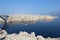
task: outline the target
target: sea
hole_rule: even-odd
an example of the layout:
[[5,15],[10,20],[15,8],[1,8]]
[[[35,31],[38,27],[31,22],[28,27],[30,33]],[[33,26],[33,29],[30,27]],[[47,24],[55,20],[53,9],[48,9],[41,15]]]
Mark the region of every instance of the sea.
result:
[[[6,30],[8,34],[17,33],[17,34],[21,32],[20,31],[31,33],[31,32],[35,32],[36,35],[42,35],[44,37],[50,37],[55,38],[60,37],[60,18],[56,18],[56,19],[50,22],[40,21],[39,21],[35,23],[22,24],[21,23],[17,24],[6,25],[6,29],[4,30]],[[1,26],[3,24],[0,24],[0,28]],[[59,17],[60,17],[60,16],[59,15]]]

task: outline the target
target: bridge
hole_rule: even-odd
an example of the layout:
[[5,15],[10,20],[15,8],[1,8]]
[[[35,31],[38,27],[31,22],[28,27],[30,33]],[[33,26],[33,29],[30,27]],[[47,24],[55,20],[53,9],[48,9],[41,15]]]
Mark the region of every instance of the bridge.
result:
[[7,15],[0,15],[0,18],[4,20],[4,24],[2,28],[0,29],[5,29],[5,28],[7,24],[7,20],[9,16]]

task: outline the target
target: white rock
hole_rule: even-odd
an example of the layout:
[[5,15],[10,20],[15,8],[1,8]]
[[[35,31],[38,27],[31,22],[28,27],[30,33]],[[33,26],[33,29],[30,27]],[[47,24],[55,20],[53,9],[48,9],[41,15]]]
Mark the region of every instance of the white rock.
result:
[[7,36],[7,32],[4,30],[0,30],[0,39],[6,37]]
[[26,32],[21,32],[18,34],[13,34],[9,35],[4,39],[7,40],[37,40],[36,37],[31,36],[31,35]]
[[31,35],[35,37],[35,32],[32,32]]
[[40,40],[47,40],[45,38],[41,36],[37,36],[37,39]]
[[60,38],[53,38],[47,37],[49,38],[45,38],[42,36],[38,36],[40,35],[36,36],[35,37],[35,33],[33,32],[30,34],[26,32],[22,32],[22,31],[18,34],[15,33],[11,34],[6,34],[8,33],[4,30],[2,30],[3,34],[0,34],[0,39],[4,37],[6,38],[3,40],[60,40]]

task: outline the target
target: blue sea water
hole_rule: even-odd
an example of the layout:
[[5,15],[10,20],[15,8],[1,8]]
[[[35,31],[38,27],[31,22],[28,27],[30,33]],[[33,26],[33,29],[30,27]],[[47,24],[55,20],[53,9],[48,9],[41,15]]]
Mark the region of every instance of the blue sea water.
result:
[[10,25],[8,29],[7,30],[7,31],[9,34],[14,33],[19,33],[21,31],[25,31],[29,33],[34,32],[35,32],[36,35],[41,35],[45,37],[60,37],[60,18],[56,19],[54,21],[48,22],[38,22],[34,24],[33,23],[31,24],[26,25],[24,24],[14,24]]
[[48,22],[37,22],[33,24],[33,23],[27,25],[23,24],[14,24],[7,26],[8,28],[6,30],[9,34],[16,33],[18,34],[20,31],[25,31],[29,33],[34,32],[35,32],[36,35],[41,35],[45,37],[60,37],[60,18],[55,19],[54,21]]

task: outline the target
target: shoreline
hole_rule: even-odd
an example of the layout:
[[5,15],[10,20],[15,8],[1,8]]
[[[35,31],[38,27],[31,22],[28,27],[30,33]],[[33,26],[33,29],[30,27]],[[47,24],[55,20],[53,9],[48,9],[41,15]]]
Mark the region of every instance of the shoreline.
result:
[[[53,38],[47,37],[49,38],[44,38],[43,36],[39,35],[35,36],[35,32],[31,32],[31,34],[28,33],[24,31],[25,32],[21,31],[20,32],[19,34],[14,33],[12,34],[6,34],[8,33],[4,30],[1,31],[4,33],[1,34],[0,32],[0,39],[5,40],[60,40],[60,36],[59,38]],[[2,38],[6,37],[5,38],[5,39]]]

